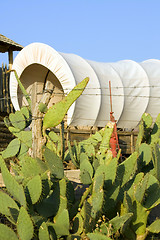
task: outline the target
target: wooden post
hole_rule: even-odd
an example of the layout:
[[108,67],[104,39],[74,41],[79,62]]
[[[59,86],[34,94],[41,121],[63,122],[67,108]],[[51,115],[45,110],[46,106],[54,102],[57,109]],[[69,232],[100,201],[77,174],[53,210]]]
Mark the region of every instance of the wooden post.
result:
[[134,151],[134,135],[135,134],[131,133],[131,153],[135,152]]
[[9,70],[13,69],[12,68],[13,62],[13,52],[10,48],[8,51],[9,63]]
[[34,82],[32,86],[31,98],[32,104],[31,109],[33,115],[35,108],[37,101],[37,82]]
[[[33,105],[32,109],[34,109],[32,115],[33,120],[32,123],[32,157],[34,158],[38,157],[38,158],[42,159],[42,147],[44,144],[46,140],[45,139],[42,135],[42,123],[43,113],[40,112],[38,107],[40,103],[36,102],[35,105],[35,109],[34,107],[34,103],[31,104]],[[40,101],[41,102],[47,105],[48,105],[49,102],[53,91],[54,89],[54,85],[49,81],[47,81],[45,87],[44,93]],[[36,94],[36,91],[34,88],[33,91],[33,99],[36,99],[36,95],[35,97],[34,94]],[[36,88],[36,83],[34,87],[35,88]]]
[[60,130],[61,144],[61,154],[62,162],[64,160],[65,146],[64,130],[64,121],[62,121],[60,126]]
[[0,112],[3,112],[3,64],[0,72],[1,76],[0,77],[0,99],[1,97],[0,102]]
[[3,102],[2,107],[2,111],[5,112],[5,105],[6,107],[5,102],[5,77],[4,64],[2,64],[2,94],[3,92],[2,99],[2,104]]
[[6,112],[9,114],[11,110],[10,107],[9,91],[9,78],[7,73],[8,69],[7,70],[7,66],[5,63],[5,85],[6,91],[5,89],[6,93],[5,95],[6,97]]

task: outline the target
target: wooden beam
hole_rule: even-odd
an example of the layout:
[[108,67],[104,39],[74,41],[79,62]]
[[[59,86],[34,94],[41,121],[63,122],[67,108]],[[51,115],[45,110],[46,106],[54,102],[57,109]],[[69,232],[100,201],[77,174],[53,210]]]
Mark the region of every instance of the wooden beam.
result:
[[9,48],[8,52],[9,62],[9,70],[13,69],[12,68],[13,62],[13,51]]

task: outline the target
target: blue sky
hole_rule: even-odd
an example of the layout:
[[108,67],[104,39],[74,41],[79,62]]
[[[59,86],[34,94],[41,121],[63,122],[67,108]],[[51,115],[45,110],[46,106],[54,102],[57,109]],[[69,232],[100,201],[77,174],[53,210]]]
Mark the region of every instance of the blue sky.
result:
[[[58,51],[68,53],[74,53],[84,58],[97,61],[108,62],[129,59],[137,61],[142,61],[151,58],[155,58],[160,59],[160,0],[42,0],[29,0],[25,1],[15,0],[2,0],[0,6],[1,10],[0,15],[1,24],[0,29],[0,33],[20,44],[25,46],[33,42],[40,42],[48,44]],[[0,63],[6,58],[6,54],[0,54]]]

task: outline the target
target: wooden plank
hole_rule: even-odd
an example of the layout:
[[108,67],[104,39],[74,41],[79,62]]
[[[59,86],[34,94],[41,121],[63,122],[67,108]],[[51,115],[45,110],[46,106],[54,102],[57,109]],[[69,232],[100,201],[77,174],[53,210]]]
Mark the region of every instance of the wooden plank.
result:
[[13,62],[13,51],[9,48],[8,52],[9,62],[9,70],[13,69],[12,68]]
[[5,112],[5,85],[4,72],[4,65],[2,62],[2,112]]
[[0,112],[2,112],[3,107],[2,109],[3,105],[3,101],[2,103],[3,99],[3,87],[2,74],[2,66],[0,69]]
[[6,111],[9,115],[10,111],[9,96],[9,78],[7,73],[8,69],[7,70],[7,66],[5,63],[5,90],[6,104]]

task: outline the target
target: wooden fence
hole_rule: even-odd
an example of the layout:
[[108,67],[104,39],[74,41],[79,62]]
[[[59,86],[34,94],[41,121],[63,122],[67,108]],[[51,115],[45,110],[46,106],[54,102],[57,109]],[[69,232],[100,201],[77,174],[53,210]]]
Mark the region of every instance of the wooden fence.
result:
[[12,105],[9,93],[9,75],[11,74],[7,73],[8,69],[6,64],[5,67],[2,63],[2,67],[0,69],[0,112],[3,113],[8,113],[8,114],[12,112],[13,112],[13,105]]
[[5,67],[2,63],[2,67],[0,69],[0,151],[4,150],[12,139],[13,139],[13,136],[6,127],[3,120],[5,116],[6,116],[10,113],[13,112],[13,105],[12,105],[9,93],[9,73],[7,73],[8,69],[6,64]]

